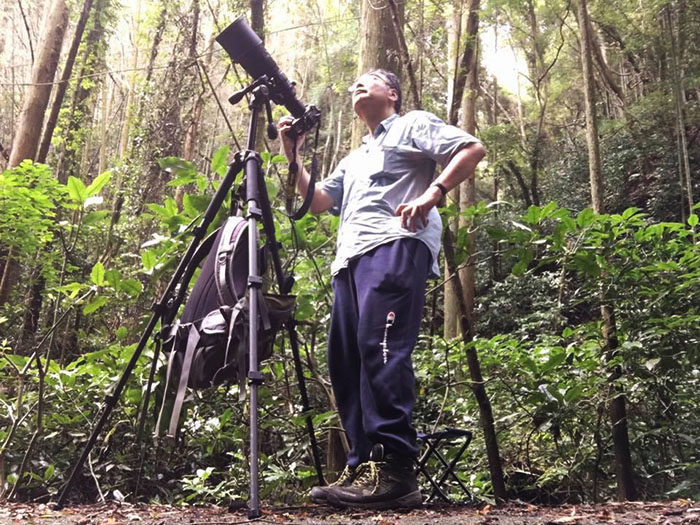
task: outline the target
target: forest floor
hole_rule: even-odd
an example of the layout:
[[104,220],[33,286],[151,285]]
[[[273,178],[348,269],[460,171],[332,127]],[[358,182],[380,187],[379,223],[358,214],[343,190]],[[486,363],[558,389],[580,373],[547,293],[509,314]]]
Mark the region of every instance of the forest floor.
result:
[[209,506],[203,507],[179,507],[164,505],[113,503],[68,507],[59,511],[44,504],[20,504],[16,503],[0,505],[0,525],[29,524],[56,525],[102,525],[128,523],[142,525],[228,525],[253,522],[262,523],[311,525],[316,524],[428,525],[436,523],[452,525],[473,524],[506,525],[609,524],[631,525],[646,524],[677,525],[700,525],[700,503],[680,500],[666,503],[635,502],[631,503],[608,503],[593,505],[538,506],[522,503],[512,503],[498,507],[425,505],[409,512],[337,510],[315,505],[292,507],[262,507],[262,518],[249,522],[245,508],[231,512],[225,508]]

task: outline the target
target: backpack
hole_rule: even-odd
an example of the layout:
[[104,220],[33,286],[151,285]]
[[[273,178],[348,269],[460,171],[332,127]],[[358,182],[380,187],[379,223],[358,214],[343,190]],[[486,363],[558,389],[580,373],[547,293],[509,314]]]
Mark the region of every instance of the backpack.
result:
[[[169,390],[174,386],[175,394],[167,436],[173,438],[177,435],[179,418],[188,388],[203,389],[238,380],[240,398],[245,397],[245,381],[249,367],[249,343],[247,333],[250,315],[247,290],[248,272],[248,222],[241,216],[231,216],[222,226],[201,243],[188,266],[189,277],[204,259],[202,270],[190,294],[180,318],[172,323],[164,323],[160,332],[163,350],[168,356],[164,395],[157,421],[155,434],[158,439]],[[258,287],[253,292],[259,294],[258,362],[271,357],[275,336],[280,327],[291,318],[295,300],[292,295],[263,294]],[[185,278],[185,286],[189,279]]]

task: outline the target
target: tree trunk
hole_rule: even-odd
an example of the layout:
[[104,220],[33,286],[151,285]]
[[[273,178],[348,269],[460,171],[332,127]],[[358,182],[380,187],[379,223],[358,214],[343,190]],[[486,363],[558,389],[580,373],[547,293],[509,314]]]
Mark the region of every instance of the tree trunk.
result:
[[[264,43],[265,39],[264,10],[264,0],[250,0],[251,23],[251,27]],[[259,131],[256,137],[255,148],[259,153],[266,150],[265,132],[266,126],[266,116],[264,111],[261,111],[258,116],[257,123],[257,128]]]
[[447,106],[448,110],[452,105],[454,94],[457,72],[459,67],[462,27],[463,0],[456,0],[446,7],[446,16],[445,20],[447,31]]
[[[37,152],[44,115],[49,101],[51,90],[56,72],[62,44],[68,22],[68,11],[65,0],[54,0],[51,5],[47,20],[43,30],[44,35],[32,73],[32,83],[25,96],[11,150],[8,165],[9,169],[15,167],[26,159],[34,160]],[[5,304],[9,298],[12,287],[19,271],[19,267],[10,250],[6,258],[2,279],[0,283],[0,305]]]
[[[203,106],[203,92],[201,92],[196,99],[188,127],[186,131],[183,152],[184,159],[193,160],[195,147],[198,136],[199,127]],[[192,9],[192,29],[188,57],[193,62],[197,60],[196,47],[197,43],[199,19],[199,0],[193,0]]]
[[[595,105],[594,78],[591,51],[590,26],[586,0],[579,0],[578,10],[579,14],[578,19],[581,37],[581,52],[586,121],[586,134],[588,150],[590,183],[593,207],[596,213],[605,213],[604,200],[603,181],[598,138],[597,118]],[[611,377],[614,395],[610,407],[610,411],[619,500],[633,500],[637,497],[634,483],[626,414],[626,397],[616,382],[623,374],[619,366],[614,369]],[[603,290],[601,290],[601,312],[603,320],[603,339],[608,361],[615,357],[618,351],[618,343],[613,303],[607,299]]]
[[[79,178],[86,178],[87,173],[81,173],[79,153],[87,142],[87,134],[81,138],[79,132],[85,128],[89,129],[92,124],[92,114],[95,108],[90,106],[92,94],[99,88],[101,82],[97,80],[93,83],[76,82],[70,113],[63,131],[64,140],[60,155],[57,162],[56,172],[59,182],[65,184],[70,174]],[[98,0],[92,13],[91,27],[86,38],[81,63],[79,78],[83,78],[93,74],[96,69],[102,69],[104,62],[104,53],[101,44],[106,34],[101,14],[106,6],[107,0]]]
[[[139,56],[137,43],[139,34],[141,5],[141,0],[137,0],[135,20],[131,39],[134,45],[131,63],[129,65],[131,72],[130,79],[128,83],[125,104],[125,110],[120,132],[119,149],[118,155],[120,160],[124,160],[129,149],[129,139],[134,103],[134,88],[136,80],[136,70],[138,67],[138,60]],[[157,50],[159,44],[162,37],[165,22],[166,8],[164,2],[160,13],[159,24],[153,39],[151,59],[148,65],[144,86],[148,86],[152,74],[155,57],[153,50]]]
[[[453,83],[454,87],[450,106],[448,108],[448,123],[452,125],[458,125],[459,109],[464,97],[467,80],[475,64],[479,22],[478,12],[480,7],[479,0],[470,0],[466,23],[462,23],[460,13],[460,22],[457,24],[457,14],[454,15],[453,25],[460,28],[465,27],[465,37],[464,50],[455,71],[455,75]],[[447,286],[445,293],[444,310],[446,311],[444,323],[445,331],[445,339],[455,337],[460,331],[458,301],[453,295],[455,289]],[[474,193],[473,180],[463,182],[459,189],[455,188],[450,195],[457,202],[458,208],[474,199]],[[467,314],[470,320],[473,309],[473,286],[462,287],[470,297],[467,301]],[[453,227],[455,235],[461,226],[459,220]],[[463,119],[467,118],[466,109],[463,113]],[[462,274],[469,271],[465,269]],[[463,124],[466,126],[466,119]]]
[[[671,68],[676,117],[675,122],[678,147],[678,167],[681,190],[681,194],[685,193],[689,214],[693,212],[694,200],[690,165],[685,125],[685,95],[682,85],[683,83],[680,52],[683,48],[677,44],[681,39],[680,27],[678,37],[674,34],[673,23],[669,7],[665,7],[664,12],[671,52]],[[678,24],[684,23],[679,17]],[[681,215],[685,216],[684,208]]]
[[[461,334],[466,347],[466,354],[471,382],[471,388],[478,404],[490,473],[494,494],[497,501],[504,501],[506,497],[505,484],[491,404],[486,391],[477,353],[472,344],[474,334],[472,325],[468,321],[466,303],[462,300],[463,294],[460,279],[451,279],[459,303]],[[444,238],[444,248],[445,258],[450,274],[456,272],[454,244],[450,230],[446,228]]]
[[417,82],[405,39],[401,23],[401,19],[399,9],[395,0],[387,0],[391,13],[392,23],[399,48],[401,64],[408,78],[412,103],[406,105],[410,108],[418,110],[422,109],[422,105],[419,94]]
[[59,114],[66,92],[80,44],[93,2],[93,0],[85,0],[83,6],[80,17],[77,23],[72,42],[63,69],[60,82],[58,83],[51,107],[50,114],[46,123],[39,150],[37,157],[37,162],[45,162]]
[[[195,100],[187,126],[185,133],[182,155],[185,160],[194,161],[196,143],[198,138],[199,127],[201,119],[204,97],[204,87],[195,95]],[[197,44],[199,20],[200,9],[199,4],[199,0],[193,0],[192,4],[191,15],[192,21],[189,46],[188,51],[188,59],[191,63],[189,71],[193,71],[193,74],[188,74],[186,82],[194,86],[201,75],[197,61]],[[179,186],[176,191],[175,198],[178,209],[182,209],[184,195],[187,188],[186,186]]]
[[109,75],[107,74],[104,78],[102,86],[100,116],[100,131],[99,152],[98,173],[101,174],[106,170],[107,160],[107,147],[108,141],[107,132],[109,117],[110,106],[109,87]]
[[47,20],[43,30],[44,37],[32,72],[32,84],[25,96],[10,156],[9,167],[15,167],[24,159],[35,159],[39,143],[43,120],[48,104],[53,83],[56,72],[62,44],[68,21],[68,11],[65,0],[54,0],[51,5]]
[[[457,74],[459,70],[460,48],[462,28],[463,0],[458,0],[447,6],[446,20],[448,47],[447,82],[447,109],[451,108],[454,95]],[[444,295],[443,310],[444,314],[443,325],[443,335],[446,340],[451,340],[459,335],[459,312],[458,301],[454,294],[454,287],[448,285],[444,287]],[[456,202],[459,206],[460,200],[460,186],[456,186],[450,192],[447,197],[448,202]],[[458,221],[454,221],[446,226],[449,227],[456,239],[459,226]],[[446,264],[443,273],[449,275]]]
[[467,23],[465,28],[466,38],[465,46],[460,61],[455,82],[454,94],[452,98],[452,104],[448,111],[448,124],[457,125],[459,110],[462,100],[465,85],[470,65],[473,63],[476,46],[476,36],[478,32],[480,0],[470,0]]
[[[371,69],[380,68],[392,71],[401,77],[401,68],[399,46],[393,26],[391,11],[386,3],[377,4],[372,0],[361,0],[361,23],[360,48],[357,72],[358,76]],[[361,139],[367,132],[366,126],[357,118],[353,126],[351,143],[353,148],[359,146]],[[398,7],[399,18],[403,26],[403,2]]]
[[549,76],[544,61],[544,51],[542,47],[542,37],[536,15],[534,4],[532,0],[526,2],[527,16],[530,26],[530,38],[532,42],[532,48],[528,54],[529,70],[535,92],[538,109],[538,115],[529,159],[530,177],[529,191],[534,205],[540,206],[538,183],[538,178],[541,160],[541,150],[544,137],[544,123],[548,103],[549,85]]
[[4,304],[8,301],[14,282],[16,273],[19,269],[14,257],[14,248],[12,245],[7,252],[5,262],[0,280],[0,305]]
[[[494,281],[501,281],[501,276],[500,265],[499,242],[494,240],[492,244],[491,263],[491,279]],[[490,127],[498,125],[498,105],[499,101],[498,94],[498,81],[494,76],[493,81],[493,89]],[[499,182],[500,168],[496,168],[493,173],[493,190],[492,199],[494,202],[499,201]],[[497,51],[499,42],[498,37],[498,26],[494,24],[494,50]],[[489,164],[496,164],[497,157],[495,152],[489,152]],[[495,207],[496,219],[499,215],[499,207]],[[496,15],[498,18],[498,10]]]
[[593,28],[590,24],[590,19],[589,22],[588,32],[590,36],[590,42],[598,68],[604,81],[607,86],[618,98],[623,108],[625,108],[627,104],[625,95],[622,88],[615,78],[606,61],[599,41]]
[[596,213],[604,213],[604,202],[602,170],[598,138],[598,125],[595,104],[595,81],[591,53],[591,47],[588,29],[588,16],[586,0],[579,0],[579,14],[578,19],[581,38],[581,53],[586,122],[586,139],[587,143],[592,205]]
[[[476,107],[478,91],[478,35],[467,35],[467,38],[475,38],[475,51],[472,56],[473,60],[469,67],[467,90],[464,95],[462,107],[463,123],[463,129],[472,135],[476,134]],[[476,237],[474,233],[469,233],[468,237],[466,266],[459,271],[459,277],[462,286],[463,300],[466,307],[467,322],[473,327],[474,320],[475,286],[475,269],[474,258]],[[465,210],[476,203],[476,196],[475,177],[470,177],[461,184],[460,193],[460,212]],[[471,227],[471,222],[460,216],[459,223],[459,230],[465,229],[468,231]]]

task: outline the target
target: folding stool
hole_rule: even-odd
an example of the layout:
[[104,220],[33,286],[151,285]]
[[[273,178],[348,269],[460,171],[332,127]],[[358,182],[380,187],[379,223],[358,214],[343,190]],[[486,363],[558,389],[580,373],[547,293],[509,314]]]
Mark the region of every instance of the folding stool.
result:
[[[472,432],[461,429],[448,428],[444,430],[430,434],[418,433],[417,439],[424,444],[425,450],[417,460],[416,473],[422,473],[429,482],[433,488],[427,501],[431,501],[437,494],[445,502],[452,502],[443,489],[449,477],[453,478],[461,488],[468,499],[472,501],[472,494],[455,472],[455,468],[472,440]],[[449,463],[445,457],[445,453],[440,451],[440,445],[459,445],[457,452]],[[433,457],[437,459],[439,465],[435,476],[431,475],[428,468],[428,461]]]

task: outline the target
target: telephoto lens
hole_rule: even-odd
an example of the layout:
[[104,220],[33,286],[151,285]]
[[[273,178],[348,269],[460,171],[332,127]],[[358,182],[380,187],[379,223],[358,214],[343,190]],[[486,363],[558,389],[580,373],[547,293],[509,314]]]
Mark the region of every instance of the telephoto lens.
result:
[[285,106],[295,118],[303,117],[307,108],[297,99],[295,94],[294,85],[280,69],[274,60],[265,49],[260,38],[246,22],[243,17],[239,17],[217,36],[216,40],[229,55],[233,61],[240,64],[243,68],[254,80],[266,75],[269,80],[271,87],[270,97],[275,103]]

